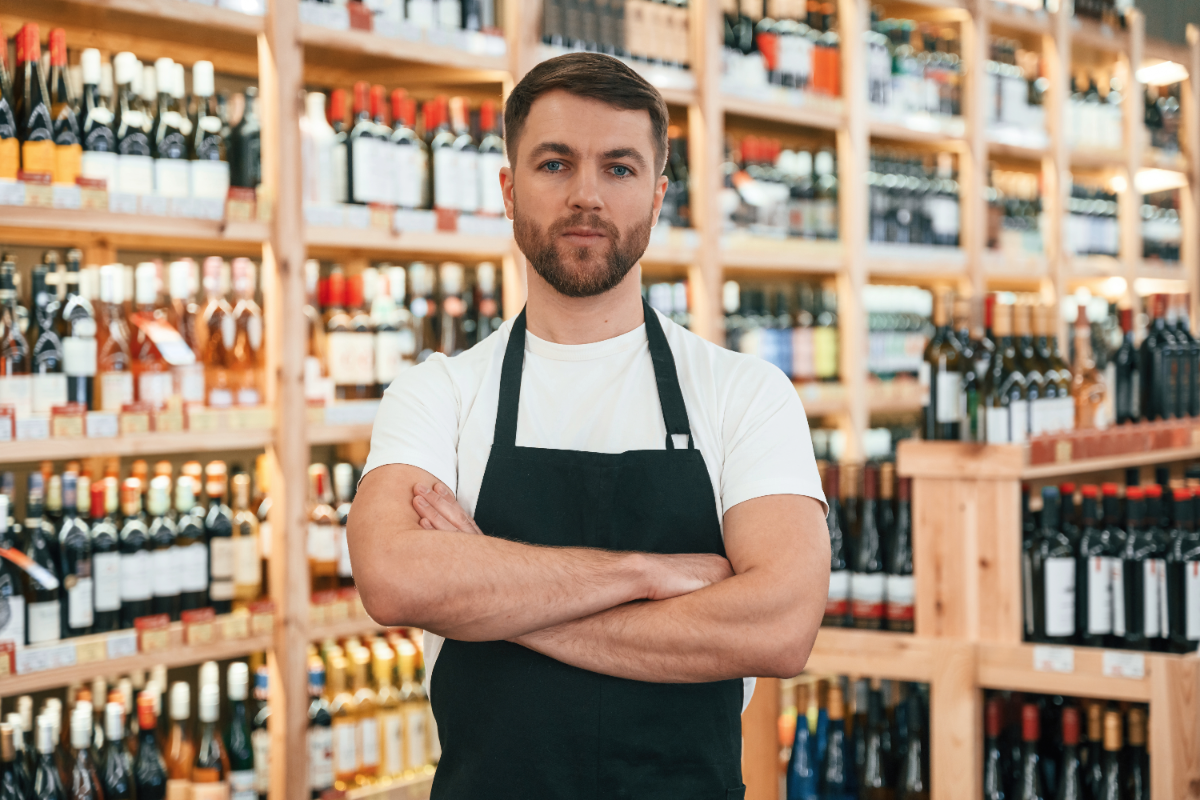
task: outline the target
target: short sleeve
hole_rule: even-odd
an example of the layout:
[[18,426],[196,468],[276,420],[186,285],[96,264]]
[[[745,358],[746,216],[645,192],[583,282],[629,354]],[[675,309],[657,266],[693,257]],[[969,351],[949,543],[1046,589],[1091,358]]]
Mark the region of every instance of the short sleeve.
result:
[[384,393],[372,430],[370,452],[362,473],[364,477],[371,469],[391,464],[402,464],[424,469],[457,493],[457,444],[459,428],[459,403],[455,387],[443,357],[435,356],[421,364],[403,371]]
[[757,359],[741,359],[727,394],[722,422],[724,458],[721,482],[722,508],[726,511],[739,503],[759,497],[780,494],[794,494],[815,498],[828,511],[814,456],[808,424],[802,404],[792,383],[777,367]]

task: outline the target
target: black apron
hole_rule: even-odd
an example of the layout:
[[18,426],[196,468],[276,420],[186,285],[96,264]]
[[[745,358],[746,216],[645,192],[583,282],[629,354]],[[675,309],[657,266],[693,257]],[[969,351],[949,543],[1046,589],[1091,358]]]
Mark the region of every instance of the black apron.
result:
[[[724,800],[745,798],[740,769],[742,680],[681,684],[650,683],[612,677],[576,668],[507,641],[465,642],[447,639],[438,655],[431,679],[431,699],[443,750],[431,793],[432,800],[610,800]],[[526,328],[524,310],[514,322],[503,361],[495,435],[476,508],[476,524],[488,535],[539,545],[660,553],[725,553],[710,477],[700,451],[694,447],[673,357],[656,314],[643,302],[648,343],[667,432],[665,449],[612,454],[519,447],[515,445]],[[675,449],[671,434],[687,435],[688,449]]]

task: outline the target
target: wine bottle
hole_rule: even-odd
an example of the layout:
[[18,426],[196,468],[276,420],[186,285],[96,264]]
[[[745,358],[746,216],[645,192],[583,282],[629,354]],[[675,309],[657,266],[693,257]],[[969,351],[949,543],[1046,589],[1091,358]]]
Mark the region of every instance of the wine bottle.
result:
[[[438,96],[433,103],[437,124],[432,129],[434,134],[429,144],[433,165],[433,208],[459,209],[459,184],[462,179],[457,168],[458,160],[454,145],[457,138],[451,128],[445,96]],[[429,114],[427,109],[426,118],[426,128],[430,128]]]
[[16,38],[16,56],[17,68],[15,117],[17,126],[18,137],[21,141],[21,164],[24,172],[53,175],[56,163],[53,126],[50,112],[51,100],[42,66],[39,30],[37,24],[27,23],[18,32]]
[[308,711],[308,728],[306,738],[308,752],[310,800],[317,800],[325,792],[334,787],[333,743],[332,720],[329,705],[324,696],[325,686],[325,667],[319,656],[310,660],[308,667],[308,689],[311,699]]
[[1200,417],[1200,340],[1191,333],[1190,323],[1188,313],[1189,303],[1187,294],[1177,295],[1177,314],[1174,332],[1180,347],[1180,382],[1178,406],[1180,416]]
[[92,542],[87,524],[80,519],[77,512],[77,499],[81,489],[85,495],[90,494],[90,483],[87,477],[78,477],[72,470],[63,473],[63,499],[64,519],[59,531],[60,574],[63,585],[62,630],[64,637],[80,636],[91,632],[94,621],[94,599]]
[[[134,327],[131,348],[132,367],[136,378],[137,398],[139,402],[157,410],[163,407],[174,392],[171,367],[163,357],[145,329],[139,325]],[[157,266],[154,262],[141,262],[135,269],[134,313],[146,318],[160,318],[164,315],[159,302]],[[168,159],[158,158],[156,164],[169,163]],[[178,177],[169,177],[170,183],[178,183]],[[147,490],[149,486],[143,485],[143,489]]]
[[121,564],[119,531],[113,520],[106,512],[107,494],[116,492],[115,479],[107,478],[90,485],[90,504],[92,567],[94,585],[93,606],[93,633],[101,633],[116,630],[120,623],[121,591]]
[[118,88],[118,97],[116,103],[116,117],[114,125],[118,152],[116,186],[110,186],[108,191],[139,195],[150,194],[153,190],[153,168],[152,149],[148,131],[148,118],[134,88],[134,81],[139,79],[141,68],[133,52],[119,52],[113,58],[114,78]]
[[151,520],[147,533],[153,594],[152,614],[168,614],[172,620],[179,620],[181,613],[182,556],[176,546],[177,532],[176,524],[170,513],[170,478],[160,474],[152,479],[147,497],[148,509]]
[[[1167,557],[1171,548],[1170,519],[1164,518],[1163,485],[1149,484],[1143,490],[1146,502],[1146,514],[1145,527],[1147,535],[1154,543],[1153,563],[1147,576],[1147,603],[1154,601],[1157,608],[1157,633],[1152,636],[1147,632],[1147,642],[1149,649],[1162,652],[1169,650],[1170,630],[1167,583]],[[1168,480],[1163,469],[1159,469],[1164,485]],[[1151,597],[1151,582],[1153,593]]]
[[845,729],[842,688],[839,682],[835,681],[829,687],[827,704],[829,724],[824,755],[818,775],[818,797],[842,800],[846,795],[846,788],[850,772],[853,768],[853,755],[849,750]]
[[32,409],[35,414],[49,415],[52,409],[67,402],[67,381],[63,371],[63,345],[57,321],[60,308],[56,287],[49,284],[49,275],[57,273],[58,261],[56,253],[49,251],[45,263],[34,268],[31,275],[31,301],[33,317],[28,339],[32,344],[31,364],[31,379]]
[[[26,584],[25,606],[27,615],[25,629],[28,644],[56,641],[62,639],[61,620],[60,583],[52,588],[43,585],[31,575]],[[28,489],[26,497],[26,555],[34,562],[46,570],[57,580],[60,575],[51,540],[55,533],[42,521],[44,480],[40,473],[30,473],[28,477]]]
[[329,693],[331,697],[329,711],[332,718],[333,740],[333,759],[335,787],[353,787],[361,759],[358,750],[357,708],[354,695],[346,689],[346,673],[347,665],[345,657],[341,655],[335,655],[330,660],[329,679]]
[[347,135],[346,142],[348,203],[361,203],[377,202],[375,171],[379,169],[377,130],[370,113],[370,85],[365,81],[357,81],[354,86],[354,124]]
[[1172,365],[1172,353],[1176,345],[1176,338],[1166,327],[1166,295],[1156,294],[1149,297],[1150,326],[1138,352],[1138,366],[1140,382],[1140,411],[1143,419],[1152,420],[1164,419],[1173,416],[1178,390]]
[[1028,434],[1032,436],[1048,431],[1053,417],[1055,385],[1049,372],[1049,364],[1041,359],[1034,345],[1033,330],[1034,307],[1024,303],[1013,305],[1013,328],[1016,339],[1015,345],[1019,364],[1026,379],[1026,391],[1029,403]]
[[[23,646],[26,642],[25,633],[25,584],[29,579],[21,568],[6,558],[0,558],[0,618],[3,622],[0,626],[0,640]],[[9,499],[7,495],[0,493],[0,548],[21,550],[21,546],[16,533],[9,524]]]
[[1097,647],[1104,646],[1106,640],[1112,633],[1112,561],[1115,550],[1108,531],[1100,524],[1098,504],[1098,488],[1093,485],[1085,485],[1082,490],[1082,528],[1076,548],[1076,627],[1080,644]]
[[398,89],[393,91],[391,98],[393,125],[390,141],[393,149],[394,176],[397,206],[403,208],[413,209],[422,207],[428,154],[425,144],[415,132],[415,100],[405,96],[403,90]]
[[903,760],[897,782],[896,794],[897,800],[929,800],[930,788],[928,769],[928,761],[925,751],[925,714],[920,701],[920,693],[914,688],[909,693],[906,699],[907,713],[907,737]]
[[240,472],[232,478],[233,496],[233,563],[234,599],[241,601],[257,600],[261,592],[262,571],[260,561],[259,536],[259,521],[254,512],[250,510],[250,476]]
[[165,764],[159,748],[157,733],[157,719],[155,711],[155,698],[151,693],[144,691],[138,695],[137,704],[138,727],[139,731],[136,754],[133,761],[132,771],[134,779],[136,797],[140,800],[165,800],[168,777]]
[[1125,787],[1126,781],[1124,767],[1122,763],[1122,723],[1119,711],[1107,711],[1104,715],[1103,755],[1102,764],[1103,779],[1098,796],[1101,800],[1124,800],[1128,798]]
[[16,264],[6,254],[0,266],[0,403],[13,406],[18,417],[30,415],[32,411],[32,392],[30,372],[30,348],[25,334],[24,313],[17,296],[15,277]]
[[1015,796],[1021,800],[1046,800],[1047,796],[1043,788],[1042,771],[1039,761],[1038,743],[1040,736],[1040,716],[1038,706],[1033,703],[1026,703],[1021,708],[1022,747],[1020,761],[1019,784],[1015,789]]
[[[481,213],[500,216],[505,212],[499,177],[499,171],[505,164],[503,140],[499,133],[499,127],[495,104],[490,100],[483,100],[479,110],[479,120],[482,137],[478,147],[479,209]],[[481,331],[481,337],[487,335]]]
[[190,685],[184,681],[177,681],[170,688],[169,703],[170,725],[167,742],[167,747],[164,757],[170,782],[178,784],[181,789],[190,781],[195,759],[195,747],[190,719]]
[[911,492],[912,480],[908,476],[898,480],[898,495],[894,531],[889,550],[885,589],[886,593],[886,603],[887,629],[893,631],[912,632],[914,628],[914,612],[915,590],[913,572]]
[[[20,153],[17,124],[14,112],[15,104],[13,93],[12,76],[9,69],[7,47],[0,49],[0,179],[11,181],[17,180],[20,164]],[[0,28],[0,39],[7,40]]]
[[1132,315],[1132,309],[1122,308],[1119,313],[1123,336],[1122,343],[1112,356],[1115,366],[1116,388],[1116,398],[1115,407],[1117,424],[1140,421],[1141,417],[1141,395],[1142,389],[1140,372],[1141,362],[1139,351],[1134,345],[1134,331]]
[[844,537],[841,521],[841,507],[839,498],[840,482],[840,474],[838,465],[831,464],[826,468],[825,481],[825,494],[829,509],[827,520],[831,544],[831,567],[827,603],[822,623],[827,626],[848,627],[850,620],[850,605],[849,601],[850,573],[846,559]]
[[231,510],[224,500],[227,488],[227,471],[224,462],[212,461],[205,468],[205,490],[210,503],[205,517],[205,533],[208,543],[209,569],[208,592],[212,607],[219,615],[231,612],[234,589],[233,519]]
[[993,309],[993,320],[996,345],[996,350],[985,377],[981,400],[984,433],[982,438],[989,443],[1023,442],[1027,439],[1029,406],[1026,376],[1021,367],[1012,335],[1012,323],[1013,305],[996,304]]
[[230,800],[257,800],[258,795],[255,786],[255,766],[250,724],[250,717],[247,707],[249,673],[247,663],[238,661],[230,664],[227,677],[227,690],[230,702],[230,714],[225,735],[225,743],[229,764]]
[[351,690],[354,695],[356,710],[358,733],[358,758],[359,764],[355,781],[360,785],[365,785],[373,782],[379,771],[381,752],[378,715],[379,711],[378,698],[369,680],[370,652],[367,648],[360,648],[353,653],[351,671]]
[[125,746],[123,708],[119,702],[108,702],[105,706],[105,744],[101,780],[105,800],[134,800],[134,782],[131,769],[131,758]]
[[1078,709],[1074,707],[1067,707],[1062,710],[1062,754],[1056,775],[1057,789],[1056,796],[1057,800],[1080,800],[1084,799],[1082,776],[1083,771],[1079,751],[1080,722]]
[[798,688],[798,717],[786,774],[786,800],[815,800],[817,796],[817,766],[814,762],[808,719],[806,715],[809,693],[809,684],[801,684]]
[[177,516],[175,549],[180,562],[180,610],[192,610],[206,607],[208,603],[208,545],[204,525],[203,506],[197,502],[195,481],[190,475],[181,475],[175,486],[175,508]]
[[97,360],[96,337],[97,330],[95,312],[90,299],[82,289],[80,267],[82,252],[76,248],[68,252],[66,266],[65,295],[57,325],[62,345],[63,360],[62,365],[66,385],[65,394],[66,402],[81,404],[89,410],[94,410],[94,378]]
[[124,480],[121,489],[121,505],[125,518],[120,534],[121,556],[121,628],[133,628],[137,618],[149,615],[153,610],[153,584],[152,563],[148,530],[141,513],[141,483],[136,477]]
[[1033,602],[1033,640],[1051,643],[1066,644],[1073,640],[1075,633],[1076,600],[1075,587],[1076,567],[1075,552],[1068,537],[1061,530],[1059,524],[1059,493],[1056,486],[1043,487],[1043,505],[1040,528],[1034,538],[1025,563],[1026,581],[1031,590],[1026,597]]
[[244,94],[245,106],[242,118],[230,133],[228,154],[230,167],[230,181],[233,186],[256,189],[261,182],[261,122],[258,112],[258,91],[256,87],[250,86],[245,89]]
[[923,398],[924,414],[923,437],[928,440],[958,440],[960,436],[961,415],[960,406],[964,360],[961,345],[953,333],[950,323],[947,306],[949,299],[944,292],[935,298],[933,323],[935,327],[935,332],[925,350],[919,374]]
[[339,584],[343,587],[353,586],[352,567],[346,535],[346,528],[351,506],[352,494],[354,490],[354,468],[350,463],[342,462],[335,465],[333,469],[333,482],[335,498],[338,504],[336,508],[337,520],[336,534],[338,555],[338,565],[337,569]]
[[191,141],[191,152],[194,160],[190,163],[192,196],[200,198],[207,198],[223,201],[227,196],[230,183],[230,168],[227,151],[227,143],[222,135],[223,124],[217,112],[214,87],[213,65],[211,61],[201,60],[194,63],[192,69],[192,92],[196,104]]
[[67,800],[67,795],[63,784],[62,775],[55,758],[56,744],[54,719],[47,715],[37,717],[37,759],[33,782],[33,796],[39,800]]
[[987,700],[985,707],[985,728],[983,782],[983,800],[1009,800],[1007,777],[1005,770],[1004,754],[1000,746],[1000,739],[1002,727],[1003,708],[999,698],[993,697]]
[[104,795],[101,783],[92,756],[93,717],[91,701],[78,702],[70,720],[70,738],[73,751],[68,793],[70,800],[104,800]]
[[1134,649],[1148,649],[1151,640],[1160,636],[1160,608],[1158,576],[1164,566],[1159,542],[1152,529],[1146,525],[1146,507],[1143,490],[1136,486],[1128,486],[1126,492],[1127,533],[1119,557],[1122,561],[1122,581],[1124,632],[1123,647]]
[[398,668],[400,679],[401,712],[404,719],[406,749],[405,762],[406,773],[422,773],[430,770],[430,737],[437,735],[430,727],[429,702],[421,681],[416,678],[416,659],[418,655],[414,644],[402,639],[397,646]]
[[251,739],[254,764],[254,785],[258,800],[267,800],[270,783],[270,754],[271,748],[269,728],[270,707],[269,702],[269,671],[266,666],[260,666],[254,673],[254,698],[258,706],[252,721]]
[[24,784],[17,762],[18,757],[14,742],[14,727],[9,723],[2,723],[0,727],[0,800],[25,800],[29,795],[29,790]]
[[885,580],[880,538],[876,522],[876,500],[878,472],[874,465],[867,464],[864,470],[864,499],[860,514],[861,524],[850,582],[851,614],[854,628],[879,630],[883,627]]
[[1171,651],[1178,653],[1195,652],[1200,641],[1200,534],[1196,530],[1193,504],[1196,496],[1190,488],[1174,489],[1174,510],[1175,522],[1171,535],[1167,557],[1168,601],[1168,615]]
[[[132,338],[125,312],[124,282],[121,276],[121,265],[111,264],[100,267],[99,276],[100,322],[98,326],[96,371],[99,379],[98,383],[99,397],[95,404],[103,411],[121,412],[126,404],[134,403],[134,381],[131,346]],[[121,164],[123,170],[126,162],[123,154]]]

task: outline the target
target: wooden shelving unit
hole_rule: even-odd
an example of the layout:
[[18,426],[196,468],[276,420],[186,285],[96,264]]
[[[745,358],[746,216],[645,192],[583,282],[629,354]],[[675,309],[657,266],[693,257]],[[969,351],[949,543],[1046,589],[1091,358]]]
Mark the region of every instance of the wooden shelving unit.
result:
[[[1200,174],[1200,31],[1190,30],[1186,49],[1146,41],[1141,18],[1134,12],[1126,32],[1071,18],[1069,1],[1057,14],[1028,14],[992,0],[894,0],[888,10],[961,24],[964,44],[964,117],[883,119],[871,114],[861,53],[870,17],[868,0],[838,0],[843,96],[833,101],[794,95],[750,99],[721,91],[721,11],[719,3],[690,3],[691,71],[684,74],[638,65],[674,108],[686,111],[694,232],[651,245],[644,259],[648,274],[687,275],[693,304],[693,331],[716,342],[722,339],[721,286],[728,276],[833,280],[838,287],[840,382],[817,389],[797,387],[811,416],[835,416],[846,437],[846,459],[857,462],[871,414],[919,410],[921,398],[912,386],[876,384],[866,375],[867,325],[861,291],[870,280],[959,286],[976,294],[1011,281],[1037,282],[1060,298],[1073,283],[1124,277],[1132,294],[1135,279],[1184,280],[1193,300],[1192,319],[1200,319]],[[312,424],[301,389],[305,340],[301,308],[305,298],[301,266],[306,258],[499,260],[507,317],[524,304],[523,259],[509,237],[307,227],[300,199],[299,106],[295,100],[307,86],[343,85],[359,79],[500,97],[548,52],[540,43],[540,1],[518,0],[503,5],[506,55],[485,55],[438,44],[302,24],[297,0],[268,0],[265,17],[254,17],[183,0],[11,0],[0,13],[6,31],[25,21],[66,28],[70,45],[136,51],[141,58],[210,59],[225,73],[258,78],[263,126],[263,177],[266,196],[275,198],[271,222],[231,224],[145,216],[4,207],[0,213],[0,243],[83,247],[89,264],[112,261],[119,249],[185,254],[262,255],[274,427],[219,433],[0,444],[0,464],[97,455],[139,455],[266,448],[273,471],[271,588],[277,616],[273,636],[252,645],[270,651],[274,751],[303,754],[307,700],[304,648],[315,637],[367,632],[372,624],[355,618],[333,626],[309,625],[304,538],[308,447],[367,441],[369,424]],[[1011,608],[986,592],[996,581],[939,587],[934,576],[964,582],[979,569],[974,560],[999,546],[961,532],[975,531],[981,502],[995,504],[987,525],[1012,525],[1016,480],[1045,475],[1019,464],[1015,476],[991,483],[969,503],[970,521],[952,529],[928,522],[933,510],[918,503],[918,632],[912,637],[822,630],[809,667],[930,681],[934,699],[934,798],[968,797],[977,787],[979,686],[1046,686],[1019,640],[997,635],[987,614],[1010,614]],[[719,199],[726,121],[836,133],[840,232],[838,242],[762,242],[740,234],[722,237]],[[1125,143],[1121,152],[1069,152],[1063,133],[1072,48],[1110,53],[1128,74],[1148,55],[1184,61],[1194,78],[1185,84],[1184,150],[1192,161],[1143,156],[1141,92],[1126,92]],[[1178,268],[1142,263],[1138,204],[1131,188],[1121,201],[1122,249],[1120,259],[1067,259],[1061,245],[1065,176],[1072,167],[1123,174],[1129,186],[1143,165],[1185,172],[1183,262]],[[930,253],[867,244],[865,171],[873,141],[949,150],[958,155],[963,224],[961,248],[932,248]],[[990,141],[979,102],[986,45],[993,32],[1017,32],[1040,40],[1049,78],[1047,146]],[[1013,259],[985,249],[986,164],[989,157],[1041,162],[1048,177],[1046,255]],[[777,690],[764,680],[744,719],[748,799],[775,798]],[[1173,758],[1160,730],[1154,737],[1157,797],[1185,796],[1186,779],[1197,779],[1194,756]],[[1095,683],[1097,693],[1135,693],[1163,704],[1160,676],[1188,673],[1192,660],[1148,656],[1146,686]],[[307,765],[296,756],[273,761],[272,797],[293,798],[305,795]],[[351,796],[399,800],[422,788],[374,787]],[[966,458],[963,473],[936,479],[967,481],[982,468]],[[1079,675],[1087,677],[1091,655],[1077,657]],[[72,679],[57,671],[41,677],[58,685]],[[180,652],[186,661],[223,656]]]

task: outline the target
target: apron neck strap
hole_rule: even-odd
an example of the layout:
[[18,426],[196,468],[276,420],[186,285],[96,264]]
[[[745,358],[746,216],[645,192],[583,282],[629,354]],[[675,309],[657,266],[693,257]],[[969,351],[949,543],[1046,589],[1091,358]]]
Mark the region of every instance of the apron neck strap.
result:
[[[674,449],[673,435],[684,435],[688,437],[688,449],[694,448],[686,409],[679,384],[675,362],[664,332],[655,312],[643,298],[645,327],[666,431],[666,449]],[[515,447],[516,433],[526,334],[526,312],[524,308],[514,321],[509,337],[502,365],[501,380],[493,446]]]

